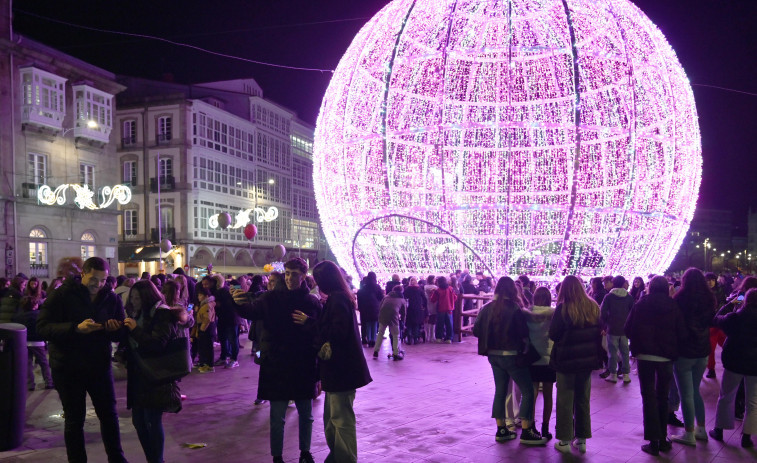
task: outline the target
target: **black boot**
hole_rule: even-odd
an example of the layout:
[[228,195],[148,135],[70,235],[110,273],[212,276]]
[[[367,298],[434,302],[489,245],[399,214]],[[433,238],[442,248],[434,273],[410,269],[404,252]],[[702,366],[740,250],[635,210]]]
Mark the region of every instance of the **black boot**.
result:
[[750,434],[742,434],[741,445],[744,448],[752,448],[754,445],[751,439],[751,438]]
[[641,447],[642,451],[651,455],[655,456],[659,456],[659,441],[655,440],[653,440],[646,444]]

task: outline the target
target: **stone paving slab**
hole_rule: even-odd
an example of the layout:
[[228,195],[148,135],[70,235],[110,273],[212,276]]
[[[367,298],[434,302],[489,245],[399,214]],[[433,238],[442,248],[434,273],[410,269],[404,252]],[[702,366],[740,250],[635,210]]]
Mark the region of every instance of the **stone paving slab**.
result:
[[[372,349],[364,349],[374,382],[357,391],[355,403],[360,461],[374,463],[448,463],[473,462],[478,463],[590,461],[605,463],[662,461],[722,463],[757,460],[757,451],[740,448],[741,422],[737,421],[738,429],[724,432],[725,444],[710,440],[693,448],[675,444],[671,452],[659,458],[650,457],[639,450],[643,442],[640,396],[637,377],[628,385],[607,383],[594,375],[591,402],[593,438],[588,441],[586,454],[561,455],[549,444],[545,447],[526,447],[516,440],[497,444],[493,437],[496,426],[490,417],[493,383],[491,370],[485,358],[477,355],[475,338],[463,338],[463,343],[405,345],[406,359],[398,362],[387,359],[388,343],[384,343],[379,359],[372,359]],[[193,373],[181,382],[182,392],[188,396],[181,413],[164,415],[166,462],[212,462],[225,463],[270,461],[268,425],[268,404],[254,405],[259,367],[253,363],[248,347],[240,352],[240,367],[206,374]],[[0,453],[0,462],[46,463],[66,461],[60,403],[56,391],[41,390],[29,393],[24,441],[19,448]],[[116,390],[123,446],[130,462],[146,461],[131,422],[131,413],[126,409],[124,371],[116,367]],[[84,430],[90,462],[107,462],[100,439],[98,423],[90,404]],[[328,453],[323,432],[323,397],[314,402],[314,423],[311,450],[317,462],[323,461]],[[284,457],[286,461],[298,461],[297,410],[290,406],[285,429]],[[704,378],[701,389],[706,405],[707,428],[712,428],[719,385],[718,380]],[[193,449],[185,447],[186,443],[206,443],[205,448]],[[541,417],[542,406],[540,396],[537,400],[536,416]],[[554,410],[550,427],[554,435]],[[682,430],[670,427],[671,434]],[[723,371],[718,363],[718,378]]]

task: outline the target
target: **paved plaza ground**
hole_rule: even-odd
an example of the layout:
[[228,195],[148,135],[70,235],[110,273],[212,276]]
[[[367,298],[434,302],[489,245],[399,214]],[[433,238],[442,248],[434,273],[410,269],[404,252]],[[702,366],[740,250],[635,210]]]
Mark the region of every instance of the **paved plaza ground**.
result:
[[[561,455],[552,446],[528,448],[515,441],[496,443],[494,439],[495,423],[490,417],[493,388],[492,374],[486,358],[476,355],[476,338],[465,337],[462,343],[407,345],[405,361],[389,361],[386,340],[379,359],[373,359],[368,348],[365,352],[374,382],[357,391],[355,403],[357,418],[359,460],[363,462],[544,462],[561,461],[626,462],[647,461],[716,462],[757,461],[757,451],[740,448],[740,429],[725,432],[725,442],[698,443],[696,448],[675,444],[671,452],[656,459],[640,451],[643,438],[640,394],[637,377],[628,385],[607,383],[594,375],[591,402],[593,438],[588,441],[586,454]],[[240,356],[241,367],[207,374],[192,374],[181,382],[182,392],[188,396],[180,414],[165,414],[164,421],[166,435],[165,462],[271,462],[268,435],[268,404],[254,406],[258,369],[250,355],[248,340],[245,347]],[[61,462],[66,461],[60,403],[56,391],[39,391],[41,379],[37,391],[29,393],[24,441],[20,448],[0,453],[0,462]],[[122,440],[127,458],[132,462],[145,462],[126,404],[123,370],[117,367],[116,389]],[[98,422],[90,405],[85,430],[89,462],[107,462],[100,439]],[[322,419],[323,397],[315,401],[312,452],[317,462],[322,462],[327,454]],[[298,461],[297,411],[291,406],[287,415],[284,455],[286,461]],[[712,428],[719,385],[718,380],[704,379],[701,390],[706,403],[707,429]],[[542,416],[540,398],[537,402],[537,416]],[[204,443],[204,448],[189,448],[193,443]],[[671,428],[670,433],[680,432],[680,428]],[[550,427],[554,434],[554,413]],[[723,371],[718,363],[718,379]]]

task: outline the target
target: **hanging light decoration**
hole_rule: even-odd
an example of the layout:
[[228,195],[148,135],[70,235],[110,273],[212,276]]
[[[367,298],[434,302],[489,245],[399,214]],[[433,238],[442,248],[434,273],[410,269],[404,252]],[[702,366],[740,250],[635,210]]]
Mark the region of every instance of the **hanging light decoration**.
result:
[[340,264],[351,273],[444,274],[459,268],[490,271],[496,275],[528,274],[537,279],[554,279],[570,273],[587,276],[613,274],[632,276],[665,271],[675,254],[692,220],[701,179],[701,143],[692,89],[674,52],[657,27],[629,0],[393,0],[360,30],[338,65],[322,103],[315,136],[314,177],[317,204],[326,237]]

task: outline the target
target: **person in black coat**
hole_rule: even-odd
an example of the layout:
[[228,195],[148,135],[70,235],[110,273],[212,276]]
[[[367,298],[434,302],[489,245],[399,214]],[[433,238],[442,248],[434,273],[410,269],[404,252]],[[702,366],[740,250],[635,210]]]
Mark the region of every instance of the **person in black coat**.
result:
[[682,313],[673,299],[669,296],[668,283],[664,276],[656,276],[650,281],[649,294],[643,295],[633,307],[624,325],[624,331],[630,342],[631,351],[638,361],[638,370],[642,403],[644,438],[650,442],[641,447],[644,452],[657,456],[661,450],[666,452],[673,447],[667,436],[668,396],[673,374],[673,363],[678,357],[678,342],[686,335]]
[[320,319],[321,305],[316,296],[312,295],[303,284],[308,270],[306,262],[298,257],[286,261],[284,278],[287,289],[272,289],[251,300],[249,294],[240,290],[233,292],[238,315],[251,320],[262,321],[259,343],[260,355],[260,373],[258,383],[257,399],[271,401],[270,436],[271,453],[275,461],[282,461],[285,418],[289,400],[293,400],[298,411],[300,436],[299,448],[301,452],[300,461],[311,462],[310,448],[312,429],[312,400],[316,397],[318,376],[316,357],[317,352],[315,333],[294,322],[292,316],[296,310],[315,320]]
[[89,394],[100,422],[101,437],[107,453],[109,463],[126,461],[122,450],[111,364],[111,343],[121,340],[122,325],[125,315],[121,300],[112,290],[103,288],[109,272],[109,265],[103,258],[91,257],[83,263],[81,275],[70,276],[64,284],[50,294],[41,307],[37,323],[37,332],[41,338],[48,341],[52,376],[62,404],[65,418],[64,437],[69,461],[87,461],[83,431],[86,409],[85,395]]
[[746,390],[747,408],[743,423],[741,446],[747,448],[753,447],[751,435],[757,433],[757,289],[753,288],[746,292],[744,303],[739,310],[733,312],[734,304],[727,304],[718,312],[713,323],[727,335],[723,348],[721,358],[724,369],[716,411],[715,428],[708,434],[717,441],[723,441],[723,429],[734,429],[734,405],[739,384],[744,381]]
[[378,330],[378,320],[380,304],[384,296],[384,292],[378,284],[376,274],[370,271],[361,282],[361,286],[357,293],[357,300],[358,310],[360,313],[361,335],[362,344],[370,347],[374,347],[376,342],[376,334]]
[[207,276],[202,279],[202,285],[215,297],[216,307],[218,340],[221,346],[221,350],[219,358],[215,363],[216,366],[224,365],[224,368],[235,368],[239,366],[238,360],[239,346],[239,326],[241,321],[235,310],[235,305],[233,299],[222,275],[218,274],[211,276]]
[[357,389],[369,384],[372,380],[361,346],[357,322],[354,298],[345,281],[340,268],[332,261],[322,261],[314,267],[313,275],[321,292],[328,296],[320,319],[316,320],[300,311],[295,311],[293,317],[297,323],[303,324],[317,332],[318,343],[321,347],[318,355],[322,388],[326,392],[324,407],[324,432],[330,452],[325,462],[357,462],[357,454],[356,420],[353,405]]
[[45,385],[45,389],[53,389],[54,385],[48,359],[48,355],[44,340],[37,334],[36,325],[39,313],[39,308],[40,300],[30,296],[24,296],[21,300],[20,307],[22,311],[14,317],[13,322],[21,324],[25,326],[27,330],[27,348],[28,352],[27,373],[27,386],[29,391],[34,391],[36,387],[34,371],[34,360],[40,366]]
[[424,320],[424,312],[426,311],[427,303],[425,292],[418,284],[416,277],[409,278],[409,284],[404,293],[404,297],[408,302],[406,318],[406,337],[409,344],[419,343],[421,340],[421,330]]
[[178,306],[174,311],[166,305],[162,294],[150,280],[140,280],[131,287],[127,304],[129,313],[134,314],[134,318],[125,318],[124,324],[128,330],[127,365],[127,408],[132,409],[132,421],[148,463],[163,463],[163,458],[165,437],[162,422],[163,412],[177,413],[182,409],[180,393],[177,381],[155,384],[151,384],[137,365],[136,355],[157,355],[164,352],[170,340],[180,337],[178,321],[179,314],[186,314],[185,308]]
[[591,381],[591,372],[602,367],[600,314],[598,305],[585,292],[583,284],[576,276],[568,275],[562,282],[558,296],[558,303],[549,328],[549,336],[554,343],[549,364],[557,373],[556,422],[556,436],[558,440],[554,447],[561,452],[570,452],[571,443],[575,436],[575,445],[582,454],[586,452],[586,439],[591,437],[590,403]]

